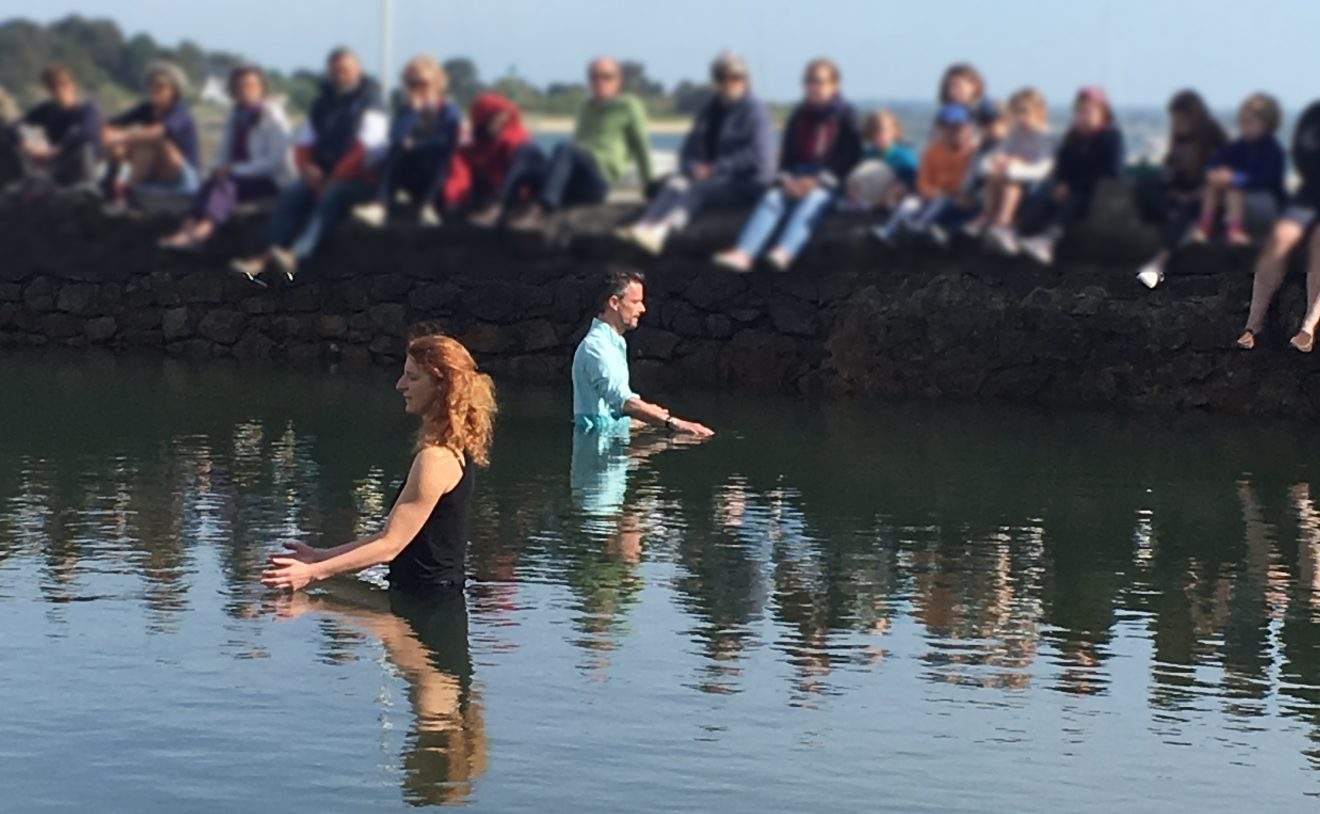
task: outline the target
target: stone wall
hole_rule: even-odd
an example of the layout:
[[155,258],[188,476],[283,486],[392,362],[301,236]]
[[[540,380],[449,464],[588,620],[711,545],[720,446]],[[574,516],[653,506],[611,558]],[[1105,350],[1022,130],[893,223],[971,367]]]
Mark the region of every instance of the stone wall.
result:
[[1149,293],[1134,280],[1135,267],[1154,249],[1154,235],[1134,218],[1123,189],[1106,189],[1090,222],[1067,238],[1055,269],[1036,268],[1030,261],[986,256],[973,248],[884,250],[866,236],[863,221],[843,216],[831,220],[791,273],[735,276],[711,268],[707,258],[737,233],[739,213],[714,213],[677,239],[663,258],[646,257],[612,239],[610,230],[629,210],[614,205],[569,212],[539,234],[492,233],[466,227],[370,229],[353,223],[331,238],[293,287],[260,290],[227,271],[226,258],[255,248],[262,222],[253,216],[234,222],[201,254],[158,252],[153,241],[173,224],[164,216],[107,218],[93,203],[0,204],[0,347],[103,346],[117,350],[145,349],[199,359],[230,357],[309,363],[381,364],[399,360],[404,332],[414,322],[430,319],[462,339],[497,377],[537,382],[564,381],[574,345],[591,313],[590,283],[609,263],[632,263],[649,273],[648,314],[631,338],[635,384],[642,392],[688,384],[821,394],[1001,400],[1141,409],[1205,409],[1227,413],[1313,416],[1320,412],[1320,362],[1282,347],[1304,308],[1300,275],[1293,274],[1276,310],[1281,319],[1253,354],[1231,349],[1250,298],[1252,253],[1200,247],[1183,252],[1162,289]]

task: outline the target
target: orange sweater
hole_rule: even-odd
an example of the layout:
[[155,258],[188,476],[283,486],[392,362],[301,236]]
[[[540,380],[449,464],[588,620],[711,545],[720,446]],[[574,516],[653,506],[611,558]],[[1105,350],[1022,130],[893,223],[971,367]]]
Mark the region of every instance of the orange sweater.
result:
[[939,195],[956,195],[961,189],[964,178],[970,166],[975,150],[973,146],[969,145],[961,150],[950,147],[944,140],[936,138],[923,151],[919,164],[916,182],[917,192],[924,198],[929,198]]

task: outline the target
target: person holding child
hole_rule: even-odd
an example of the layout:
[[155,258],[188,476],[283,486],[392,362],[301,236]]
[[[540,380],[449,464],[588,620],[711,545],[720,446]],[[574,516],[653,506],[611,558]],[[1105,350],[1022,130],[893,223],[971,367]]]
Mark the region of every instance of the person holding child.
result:
[[973,237],[984,236],[989,247],[1007,255],[1017,254],[1018,238],[1014,227],[1020,203],[1048,177],[1053,167],[1056,145],[1048,130],[1048,110],[1045,98],[1037,88],[1028,87],[1019,90],[1010,97],[1008,108],[1011,129],[999,147],[983,158],[978,169],[983,178],[983,213],[965,229]]
[[714,255],[713,262],[736,273],[750,273],[757,256],[782,222],[783,226],[777,244],[766,256],[767,263],[776,271],[785,271],[808,241],[816,225],[837,199],[843,181],[859,160],[861,153],[861,137],[853,108],[840,94],[840,70],[830,59],[818,58],[809,63],[804,74],[805,98],[794,110],[785,126],[780,155],[780,171],[775,184],[763,197],[739,236],[736,247]]
[[845,185],[847,206],[854,211],[893,210],[915,186],[918,163],[917,154],[904,138],[901,123],[892,111],[886,109],[869,113],[863,121],[862,132],[864,142],[862,160],[849,175]]
[[1191,234],[1191,241],[1204,242],[1212,233],[1222,209],[1226,243],[1237,246],[1250,244],[1248,226],[1263,228],[1274,222],[1284,195],[1285,154],[1275,135],[1282,116],[1277,100],[1267,94],[1257,93],[1245,99],[1238,112],[1240,135],[1212,158],[1207,174],[1200,219]]
[[941,107],[936,120],[936,133],[922,153],[915,182],[916,194],[905,198],[885,224],[874,229],[873,236],[890,246],[904,233],[925,235],[938,245],[947,245],[948,230],[974,216],[975,201],[964,194],[964,184],[976,151],[977,142],[969,111],[962,104],[948,103]]
[[1106,94],[1099,87],[1089,86],[1080,89],[1074,100],[1072,124],[1056,154],[1050,180],[1028,203],[1023,214],[1024,231],[1032,236],[1019,239],[1018,244],[1022,252],[1043,265],[1052,265],[1055,247],[1067,227],[1086,218],[1093,195],[1103,179],[1120,177],[1123,168],[1124,152],[1123,140]]

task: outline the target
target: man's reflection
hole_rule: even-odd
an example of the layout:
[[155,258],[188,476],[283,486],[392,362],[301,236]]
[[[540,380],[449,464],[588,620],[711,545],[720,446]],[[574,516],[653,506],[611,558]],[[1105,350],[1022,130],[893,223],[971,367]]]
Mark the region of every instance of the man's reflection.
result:
[[[464,803],[472,794],[474,781],[487,770],[488,746],[480,700],[472,685],[472,668],[468,640],[468,616],[463,592],[446,592],[433,598],[412,598],[398,591],[383,592],[360,582],[335,581],[314,594],[301,592],[277,599],[277,614],[291,618],[311,612],[380,640],[388,658],[407,683],[413,718],[401,760],[404,798],[414,806]],[[337,637],[332,633],[331,650]]]

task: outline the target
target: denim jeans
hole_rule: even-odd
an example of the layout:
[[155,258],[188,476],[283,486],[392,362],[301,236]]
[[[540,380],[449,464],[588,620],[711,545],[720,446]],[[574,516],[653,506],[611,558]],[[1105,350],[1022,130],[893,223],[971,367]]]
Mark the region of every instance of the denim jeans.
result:
[[793,201],[779,188],[772,189],[765,193],[740,235],[737,244],[739,249],[753,256],[759,254],[779,224],[785,222],[778,241],[778,247],[795,257],[806,244],[818,222],[830,208],[837,197],[836,192],[821,187],[817,187],[800,200]]
[[540,200],[545,207],[552,210],[577,204],[594,204],[604,201],[609,191],[609,183],[600,170],[594,157],[583,149],[571,143],[562,143],[556,147],[549,160],[541,189]]
[[515,205],[521,201],[526,190],[535,190],[541,186],[546,172],[547,158],[544,152],[535,143],[527,142],[516,149],[496,196],[495,203],[506,209]]
[[658,224],[664,222],[676,230],[681,230],[705,208],[742,206],[752,203],[763,188],[754,182],[746,179],[715,176],[699,181],[677,174],[665,183],[647,208],[641,219],[643,223]]
[[319,196],[302,181],[296,182],[279,196],[268,227],[268,240],[273,245],[290,247],[300,260],[312,255],[325,234],[334,229],[353,206],[371,198],[373,189],[361,179],[329,181]]

